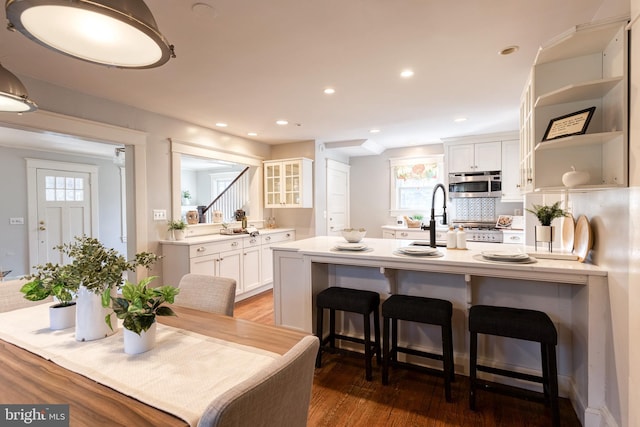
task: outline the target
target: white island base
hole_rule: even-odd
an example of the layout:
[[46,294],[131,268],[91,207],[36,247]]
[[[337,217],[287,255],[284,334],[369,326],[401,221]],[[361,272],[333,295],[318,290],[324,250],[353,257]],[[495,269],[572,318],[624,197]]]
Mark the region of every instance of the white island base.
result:
[[[450,250],[439,248],[444,256],[435,258],[413,257],[398,254],[397,249],[409,245],[412,241],[384,239],[364,239],[368,249],[361,252],[336,250],[335,245],[345,240],[338,237],[321,236],[274,246],[274,299],[276,324],[315,333],[315,296],[330,285],[377,291],[383,300],[391,294],[417,295],[450,300],[453,305],[453,336],[456,373],[468,376],[469,343],[468,326],[468,308],[475,303],[533,309],[547,312],[558,329],[558,370],[561,397],[569,397],[582,424],[588,427],[601,425],[604,418],[605,339],[608,323],[607,272],[595,266],[572,261],[541,259],[531,264],[498,263],[482,261],[478,256],[482,250],[517,250],[514,246],[469,242],[469,250]],[[479,335],[479,363],[500,368],[515,369],[525,373],[540,374],[540,351],[537,343],[498,337]],[[441,347],[440,329],[435,326],[400,322],[399,344],[437,353]],[[337,327],[350,334],[362,334],[362,317],[346,313],[336,319]],[[538,390],[533,384],[483,374],[490,380]],[[416,359],[413,363],[422,363],[425,359]]]

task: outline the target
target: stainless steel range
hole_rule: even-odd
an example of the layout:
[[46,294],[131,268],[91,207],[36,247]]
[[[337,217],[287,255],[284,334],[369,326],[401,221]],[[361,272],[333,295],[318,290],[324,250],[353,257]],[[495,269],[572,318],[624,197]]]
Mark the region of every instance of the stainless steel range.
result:
[[502,230],[495,227],[495,222],[488,223],[482,222],[471,222],[453,221],[452,225],[454,225],[456,229],[460,226],[463,226],[467,235],[467,241],[498,243],[503,243],[503,235]]

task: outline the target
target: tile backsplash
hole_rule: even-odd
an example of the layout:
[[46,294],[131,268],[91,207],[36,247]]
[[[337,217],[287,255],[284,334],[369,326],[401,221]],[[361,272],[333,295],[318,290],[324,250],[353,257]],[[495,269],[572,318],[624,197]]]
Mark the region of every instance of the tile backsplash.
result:
[[460,198],[454,199],[455,219],[456,221],[483,222],[490,222],[496,220],[496,198]]

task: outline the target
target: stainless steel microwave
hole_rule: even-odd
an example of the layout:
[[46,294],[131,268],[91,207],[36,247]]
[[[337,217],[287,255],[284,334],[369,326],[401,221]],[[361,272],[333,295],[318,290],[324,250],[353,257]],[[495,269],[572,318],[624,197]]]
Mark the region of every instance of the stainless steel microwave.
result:
[[486,172],[453,173],[449,174],[449,198],[455,198],[486,197],[501,197],[501,171],[488,171]]

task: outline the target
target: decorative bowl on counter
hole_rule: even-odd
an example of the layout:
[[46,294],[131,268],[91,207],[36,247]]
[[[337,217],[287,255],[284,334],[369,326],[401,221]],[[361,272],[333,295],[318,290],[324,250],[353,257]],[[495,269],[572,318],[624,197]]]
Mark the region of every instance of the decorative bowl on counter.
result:
[[590,176],[588,172],[580,171],[576,171],[575,167],[571,166],[572,170],[563,174],[562,179],[563,184],[567,187],[570,188],[574,187],[588,183]]
[[366,229],[362,228],[356,229],[351,228],[347,229],[342,229],[342,235],[348,243],[357,243],[361,241],[365,237],[366,233]]

